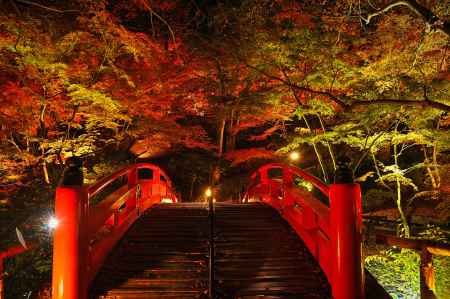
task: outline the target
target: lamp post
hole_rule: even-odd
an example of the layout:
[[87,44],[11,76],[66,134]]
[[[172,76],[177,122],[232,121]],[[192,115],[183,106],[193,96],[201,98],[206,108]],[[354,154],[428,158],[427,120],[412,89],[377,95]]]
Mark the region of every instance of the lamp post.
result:
[[208,207],[209,229],[209,234],[210,232],[209,239],[209,297],[212,299],[214,298],[214,268],[213,270],[214,264],[214,208],[213,204],[212,191],[210,187],[208,187],[205,192],[205,195],[208,201]]
[[211,199],[212,191],[210,187],[208,187],[205,192],[205,195],[207,198],[208,201],[210,197]]

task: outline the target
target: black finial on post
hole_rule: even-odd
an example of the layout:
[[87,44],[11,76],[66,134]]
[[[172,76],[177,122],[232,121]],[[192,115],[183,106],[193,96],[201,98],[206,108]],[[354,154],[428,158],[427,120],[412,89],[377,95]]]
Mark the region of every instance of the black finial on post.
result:
[[81,158],[79,157],[71,157],[66,160],[66,165],[63,174],[62,178],[59,185],[63,187],[66,186],[82,186],[83,184],[83,173],[82,168],[83,162]]
[[346,156],[341,156],[337,161],[337,165],[334,178],[334,183],[337,184],[349,184],[354,182],[354,177],[353,172],[351,168],[351,159]]

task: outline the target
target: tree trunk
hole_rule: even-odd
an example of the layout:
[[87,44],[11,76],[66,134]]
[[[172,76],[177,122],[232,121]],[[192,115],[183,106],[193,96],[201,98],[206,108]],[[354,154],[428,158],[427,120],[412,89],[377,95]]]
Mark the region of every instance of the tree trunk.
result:
[[438,188],[437,186],[437,182],[434,175],[433,171],[430,166],[430,162],[427,154],[427,150],[425,146],[423,146],[422,149],[424,154],[424,158],[425,166],[427,173],[430,178],[432,186],[432,187],[434,190]]
[[[326,142],[327,146],[330,156],[332,160],[333,165],[333,169],[336,170],[336,161],[333,149],[332,149],[331,145],[327,140]],[[318,118],[322,129],[325,134],[326,130],[322,119],[319,114],[316,114]]]
[[191,186],[190,184],[189,200],[192,201],[193,197],[194,186],[197,179],[197,177],[194,173],[194,176],[192,177]]
[[39,120],[38,137],[45,139],[47,138],[47,129],[45,126],[45,116],[47,105],[48,104],[45,104],[41,105],[41,110]]
[[[325,182],[325,183],[329,183],[329,181],[327,173],[324,164],[323,159],[321,155],[317,145],[316,142],[313,142],[312,145],[322,172],[323,178]],[[302,103],[298,96],[293,88],[291,88],[291,91],[299,106],[301,107]],[[309,131],[311,131],[311,128],[307,119],[303,113],[301,113],[301,116],[305,123]]]
[[[322,156],[320,152],[316,142],[313,142],[312,144],[319,164],[321,169],[322,173],[325,183],[329,183],[329,180],[328,175],[325,168]],[[301,115],[309,131],[311,131],[311,128],[307,119],[303,113]]]
[[224,141],[224,134],[226,122],[226,120],[224,116],[221,120],[220,126],[219,129],[219,133],[218,140],[219,138],[218,150],[218,154],[219,158],[222,157],[223,153]]
[[235,108],[232,108],[230,115],[230,119],[228,123],[227,138],[226,147],[226,151],[229,152],[234,151],[235,147],[235,142],[236,138],[235,137],[234,130],[236,126],[236,122],[238,117]]
[[[409,238],[410,236],[410,230],[409,225],[407,219],[403,210],[402,203],[401,188],[401,184],[400,180],[397,176],[396,178],[397,200],[396,199],[397,208],[399,212],[401,219],[404,231],[404,237]],[[397,143],[393,143],[394,158],[394,162],[398,169],[399,168],[398,159],[399,155],[398,151],[398,147]],[[399,123],[398,121],[395,127],[395,133],[397,133],[397,131]]]

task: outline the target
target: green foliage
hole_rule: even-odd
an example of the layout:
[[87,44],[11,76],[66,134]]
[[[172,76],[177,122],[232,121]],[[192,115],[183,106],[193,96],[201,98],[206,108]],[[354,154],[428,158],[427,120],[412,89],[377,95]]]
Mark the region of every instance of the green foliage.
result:
[[311,183],[305,180],[298,177],[296,177],[294,181],[294,182],[296,185],[296,186],[304,189],[310,192],[314,189],[314,185]]
[[367,257],[365,261],[365,266],[375,277],[378,281],[389,293],[394,299],[410,298],[411,299],[420,299],[419,267],[420,257],[415,251],[406,249],[391,249],[386,251],[383,255],[376,255]]
[[81,85],[77,84],[72,84],[67,87],[68,96],[72,97],[72,103],[77,105],[88,106],[92,106],[100,110],[104,113],[118,113],[120,110],[120,104],[112,99],[112,98],[101,92],[93,89],[89,89]]
[[433,259],[433,263],[435,267],[436,290],[436,294],[439,299],[443,299],[450,298],[450,257],[442,256],[435,256]]
[[331,104],[319,99],[315,98],[313,98],[308,101],[307,105],[297,107],[297,108],[293,114],[295,116],[300,119],[304,115],[311,115],[332,116],[336,114],[336,112]]
[[[420,284],[419,271],[420,259],[419,254],[412,250],[406,249],[389,249],[381,254],[367,257],[365,263],[366,267],[375,277],[378,281],[390,294],[394,299],[409,298],[420,298]],[[438,298],[444,299],[450,297],[450,290],[447,285],[450,285],[450,258],[443,256],[433,256],[433,264],[435,268],[435,274],[436,286],[435,293]],[[432,233],[430,230],[428,236]]]
[[400,169],[399,169],[397,165],[392,165],[388,166],[384,166],[383,171],[388,173],[381,176],[376,180],[380,182],[383,181],[389,183],[394,183],[398,182],[402,185],[404,186],[408,186],[412,187],[415,191],[418,191],[418,187],[414,184],[413,180],[407,177],[406,178]]
[[444,243],[450,243],[450,231],[448,228],[447,230],[443,228],[436,225],[431,224],[427,224],[426,229],[422,231],[417,236],[421,239],[431,240]]
[[48,142],[45,146],[46,150],[46,158],[45,158],[48,163],[51,163],[57,160],[57,154],[61,154],[63,157],[78,156],[88,156],[93,154],[100,150],[104,146],[103,142],[100,147],[99,141],[102,139],[95,135],[89,134],[82,134],[76,138],[65,140],[59,139],[52,142]]
[[51,259],[48,255],[45,257],[41,256],[46,254],[41,251],[23,254],[11,259],[7,259],[5,267],[7,272],[5,273],[7,274],[4,282],[6,299],[26,298],[41,288],[43,283],[51,279]]

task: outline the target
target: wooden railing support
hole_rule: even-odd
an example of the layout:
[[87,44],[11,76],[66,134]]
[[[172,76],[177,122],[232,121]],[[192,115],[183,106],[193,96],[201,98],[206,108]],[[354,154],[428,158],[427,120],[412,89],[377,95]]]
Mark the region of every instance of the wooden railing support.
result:
[[214,204],[213,197],[209,195],[208,200],[208,209],[209,231],[209,280],[209,289],[208,294],[210,299],[215,299],[215,277],[214,272],[215,258],[214,237],[215,233],[214,226]]
[[52,299],[87,299],[87,287],[83,282],[85,272],[87,272],[86,266],[87,246],[87,241],[83,239],[86,234],[83,230],[86,219],[87,205],[87,193],[83,186],[83,177],[81,167],[81,160],[77,159],[68,160],[68,165],[64,173],[62,181],[56,190],[55,216],[59,223],[54,232],[53,251],[52,295]]
[[363,292],[364,288],[363,283],[363,266],[361,256],[361,229],[358,223],[357,201],[361,201],[361,192],[358,184],[332,184],[330,187],[330,211],[331,247],[335,257],[332,277],[333,299],[360,299],[364,298]]
[[[331,286],[334,299],[364,299],[364,270],[362,260],[362,223],[361,192],[359,184],[353,184],[353,175],[347,159],[343,158],[338,163],[338,167],[336,171],[334,184],[328,186],[315,177],[295,167],[277,163],[266,164],[251,175],[252,182],[247,191],[247,197],[256,197],[277,209],[303,240],[311,253],[319,264],[326,275]],[[329,198],[329,207],[317,199],[311,194],[300,191],[292,184],[295,177],[299,177],[309,182],[323,194]],[[276,168],[282,170],[282,181],[277,177],[273,178],[269,177],[269,170]]]
[[[52,299],[86,299],[89,285],[93,280],[104,261],[108,253],[121,238],[132,224],[138,219],[139,215],[154,204],[161,202],[163,197],[169,197],[174,202],[178,202],[171,183],[166,174],[156,166],[148,163],[138,163],[121,169],[89,186],[83,186],[82,161],[76,157],[66,160],[67,167],[64,172],[62,180],[56,191],[55,216],[59,223],[54,232],[53,257]],[[91,205],[95,196],[117,181],[121,182],[126,175],[127,183],[112,192],[95,205]],[[154,179],[139,178],[139,169],[148,169],[154,172]],[[164,176],[164,183],[159,179]]]
[[332,290],[334,299],[364,299],[364,270],[362,260],[362,228],[361,193],[359,184],[353,183],[353,177],[351,171],[345,164],[341,164],[336,171],[335,179],[335,183],[331,185],[329,191],[330,207],[331,247],[334,254],[334,262],[332,276]]
[[4,299],[4,290],[3,277],[3,273],[4,269],[3,268],[3,264],[4,260],[2,256],[0,254],[0,299]]

